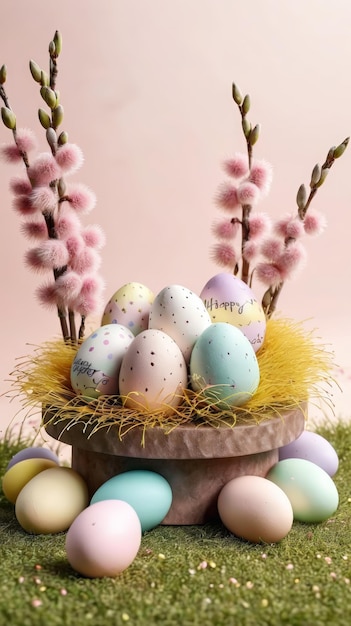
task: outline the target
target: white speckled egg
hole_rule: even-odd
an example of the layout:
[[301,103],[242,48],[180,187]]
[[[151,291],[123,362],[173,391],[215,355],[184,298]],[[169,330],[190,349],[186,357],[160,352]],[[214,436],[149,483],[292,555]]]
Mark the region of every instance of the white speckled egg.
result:
[[107,304],[104,311],[101,324],[104,325],[112,323],[116,324],[120,324],[130,329],[134,336],[135,336],[148,327],[149,313],[151,305],[154,299],[154,294],[149,288],[142,284],[137,282],[131,282],[124,285],[116,291]]
[[127,349],[135,337],[130,330],[119,324],[109,324],[99,328],[90,335],[82,344],[78,350],[71,367],[71,383],[72,387],[77,394],[92,398],[96,398],[103,394],[111,395],[118,394],[118,378],[122,359]]
[[180,348],[186,361],[189,361],[192,349],[197,339],[201,334],[212,322],[209,314],[201,298],[187,288],[179,285],[170,285],[161,290],[150,307],[149,328],[157,329],[162,331],[171,336]]
[[178,406],[182,400],[183,391],[187,384],[187,368],[184,358],[180,349],[173,339],[163,332],[156,329],[148,329],[135,337],[128,349],[122,361],[119,378],[119,389],[125,406],[136,409],[152,410]]
[[257,352],[263,344],[266,330],[266,318],[262,307],[255,297],[253,291],[247,284],[237,277],[230,273],[221,273],[212,277],[205,285],[200,294],[201,299],[203,300],[213,322],[226,322],[238,327],[249,340],[255,352]]
[[203,391],[203,396],[209,400],[217,403],[220,407],[225,408],[242,405],[250,399],[257,389],[260,379],[259,368],[256,355],[249,341],[238,328],[224,322],[213,324],[206,329],[197,340],[193,349],[190,361],[190,368],[191,384],[194,391]]

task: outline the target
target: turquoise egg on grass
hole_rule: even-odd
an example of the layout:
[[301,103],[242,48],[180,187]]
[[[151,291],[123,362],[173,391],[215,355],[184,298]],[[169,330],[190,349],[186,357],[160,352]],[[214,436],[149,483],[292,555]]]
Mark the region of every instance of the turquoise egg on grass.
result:
[[303,522],[315,523],[324,521],[334,514],[338,507],[339,501],[338,491],[333,481],[327,472],[313,462],[299,458],[290,458],[279,461],[269,472],[266,477],[282,489],[288,497],[291,503],[295,520]]
[[147,470],[133,470],[124,472],[113,477],[100,486],[94,494],[91,500],[91,504],[105,500],[121,500],[126,502],[133,507],[137,514],[141,524],[142,532],[152,529],[162,522],[171,507],[172,501],[172,491],[170,486],[166,479],[158,473]]

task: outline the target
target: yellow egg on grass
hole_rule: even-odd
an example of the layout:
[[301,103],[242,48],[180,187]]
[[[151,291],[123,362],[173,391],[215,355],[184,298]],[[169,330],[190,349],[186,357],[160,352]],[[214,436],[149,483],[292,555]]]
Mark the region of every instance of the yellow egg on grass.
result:
[[25,531],[35,534],[48,534],[61,532],[67,530],[78,515],[88,504],[89,499],[87,485],[81,476],[71,468],[61,467],[56,467],[45,470],[31,479],[21,491],[16,501],[15,512],[17,520]]
[[53,460],[45,458],[31,458],[20,461],[8,469],[5,474],[2,481],[2,487],[4,495],[11,503],[15,504],[18,496],[21,491],[29,481],[33,479],[37,475],[47,469],[57,467],[57,463]]

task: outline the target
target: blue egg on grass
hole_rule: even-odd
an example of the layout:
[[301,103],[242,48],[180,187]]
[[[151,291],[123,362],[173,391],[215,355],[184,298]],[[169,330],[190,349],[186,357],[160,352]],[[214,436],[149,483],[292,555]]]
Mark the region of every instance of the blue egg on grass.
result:
[[147,470],[132,470],[124,472],[113,477],[100,486],[94,494],[91,500],[91,504],[104,500],[121,500],[126,502],[133,507],[139,518],[143,532],[151,529],[160,524],[167,514],[172,504],[172,491],[170,486],[166,479],[158,473]]

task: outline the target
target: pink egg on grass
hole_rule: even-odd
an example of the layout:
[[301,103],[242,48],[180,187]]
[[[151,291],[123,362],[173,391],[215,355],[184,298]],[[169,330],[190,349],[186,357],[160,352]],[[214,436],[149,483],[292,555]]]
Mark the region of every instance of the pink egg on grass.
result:
[[138,515],[128,503],[121,500],[105,500],[94,503],[81,512],[69,528],[66,538],[66,551],[68,560],[72,568],[79,573],[89,578],[106,577],[116,577],[132,563],[138,552],[141,541],[141,526]]

